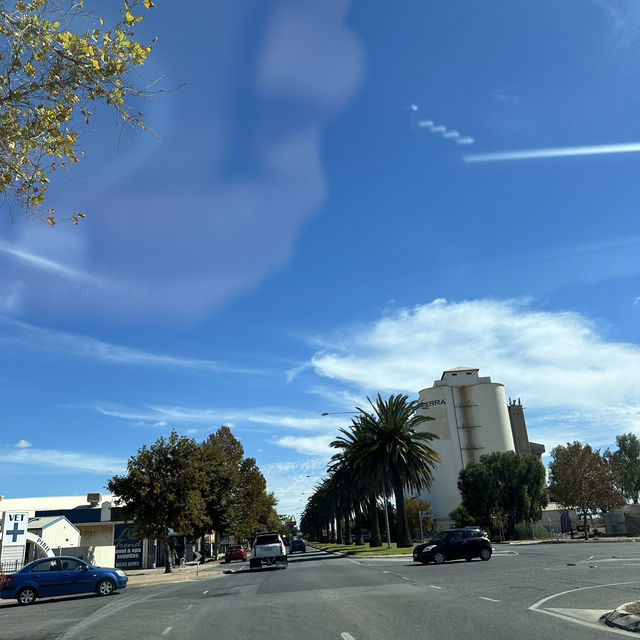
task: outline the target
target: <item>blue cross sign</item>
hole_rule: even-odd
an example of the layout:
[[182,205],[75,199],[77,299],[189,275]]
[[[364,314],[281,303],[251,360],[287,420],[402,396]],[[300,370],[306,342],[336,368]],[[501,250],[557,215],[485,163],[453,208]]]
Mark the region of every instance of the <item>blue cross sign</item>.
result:
[[25,531],[18,528],[19,526],[17,522],[15,522],[14,525],[13,529],[6,532],[7,536],[12,536],[12,543],[16,543],[19,536],[24,535]]
[[27,533],[29,516],[28,512],[5,512],[2,523],[3,536],[0,542],[0,546],[4,547],[9,546],[23,546],[26,542],[25,538]]

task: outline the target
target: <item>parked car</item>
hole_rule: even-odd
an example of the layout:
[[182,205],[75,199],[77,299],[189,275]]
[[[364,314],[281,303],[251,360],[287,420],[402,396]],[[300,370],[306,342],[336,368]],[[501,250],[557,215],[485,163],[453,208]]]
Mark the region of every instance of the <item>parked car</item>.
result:
[[245,549],[240,545],[231,545],[226,548],[225,553],[225,563],[229,563],[233,560],[247,561],[247,553]]
[[296,551],[306,552],[306,545],[304,540],[300,538],[294,538],[291,542],[289,551],[292,553]]
[[0,589],[0,599],[16,599],[20,605],[30,605],[38,598],[85,593],[95,593],[100,596],[111,595],[116,589],[124,589],[127,585],[128,579],[124,571],[120,569],[95,567],[75,557],[64,556],[60,557],[40,559],[28,564],[18,571],[4,576]]
[[490,559],[493,551],[491,543],[487,537],[467,528],[439,532],[428,543],[417,545],[413,550],[413,560],[425,564],[429,562],[441,564],[447,560],[462,559],[469,561],[476,557],[486,561]]

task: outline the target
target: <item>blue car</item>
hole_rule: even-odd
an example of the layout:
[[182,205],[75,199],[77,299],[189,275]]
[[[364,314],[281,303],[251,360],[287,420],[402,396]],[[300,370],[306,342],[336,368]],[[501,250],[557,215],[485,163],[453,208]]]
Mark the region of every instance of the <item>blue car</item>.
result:
[[4,576],[0,589],[0,599],[16,599],[20,605],[30,605],[38,598],[85,593],[95,593],[100,596],[111,595],[115,590],[126,588],[128,579],[125,572],[120,569],[94,567],[80,559],[73,557],[62,556],[40,559],[28,564],[18,571]]
[[306,545],[304,540],[298,538],[294,538],[291,542],[290,549],[290,553],[297,551],[306,552]]

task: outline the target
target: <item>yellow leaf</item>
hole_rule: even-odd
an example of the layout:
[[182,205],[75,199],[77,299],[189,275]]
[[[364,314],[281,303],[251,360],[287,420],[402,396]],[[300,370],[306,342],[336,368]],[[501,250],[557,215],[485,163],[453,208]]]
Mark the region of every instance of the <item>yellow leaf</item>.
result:
[[155,5],[152,1],[153,0],[144,0],[144,4],[146,8],[150,9],[156,6]]
[[101,25],[104,25],[104,21],[102,17],[100,17],[99,20]]
[[100,65],[98,60],[94,58],[92,58],[91,61],[92,64],[95,69],[98,70],[100,69]]
[[47,219],[50,226],[53,227],[55,226],[55,221],[53,217],[51,216],[50,215]]

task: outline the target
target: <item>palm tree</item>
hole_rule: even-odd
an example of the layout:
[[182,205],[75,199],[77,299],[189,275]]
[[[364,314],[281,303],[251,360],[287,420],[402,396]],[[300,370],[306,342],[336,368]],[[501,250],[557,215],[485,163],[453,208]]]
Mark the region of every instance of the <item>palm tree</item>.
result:
[[338,429],[342,435],[337,437],[329,446],[341,450],[331,458],[330,469],[340,468],[344,467],[349,470],[353,505],[356,516],[357,536],[357,544],[365,544],[362,537],[361,516],[363,508],[367,513],[371,535],[370,547],[382,546],[382,541],[380,533],[377,505],[378,499],[382,492],[382,480],[363,464],[359,449],[365,440],[366,434],[358,430],[358,421],[354,419],[349,429]]
[[358,466],[369,480],[371,485],[386,491],[390,487],[394,493],[398,518],[398,547],[408,546],[412,544],[407,522],[404,500],[405,488],[413,493],[429,488],[432,482],[433,470],[440,459],[438,454],[427,445],[439,436],[429,432],[416,432],[416,426],[434,418],[416,413],[422,405],[416,401],[409,402],[406,395],[392,395],[385,401],[379,393],[375,404],[368,399],[373,411],[367,412],[357,407],[360,414],[353,422],[354,444],[353,454]]

